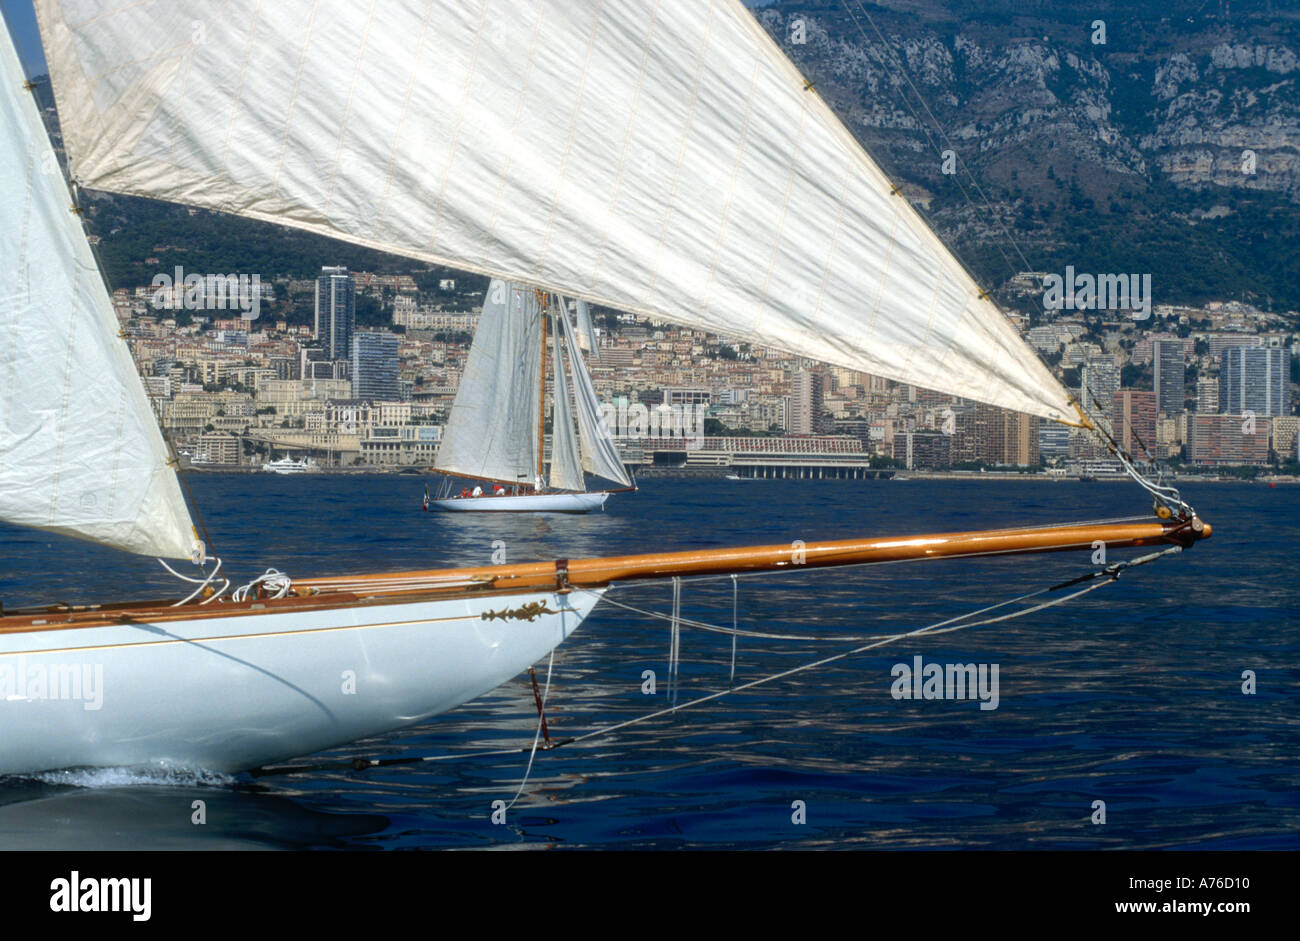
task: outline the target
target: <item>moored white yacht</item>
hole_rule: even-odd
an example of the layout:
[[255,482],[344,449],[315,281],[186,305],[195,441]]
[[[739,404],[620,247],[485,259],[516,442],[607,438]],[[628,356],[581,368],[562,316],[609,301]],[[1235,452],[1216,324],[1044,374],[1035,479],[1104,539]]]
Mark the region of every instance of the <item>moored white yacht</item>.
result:
[[320,471],[319,467],[313,459],[309,458],[296,460],[287,457],[265,463],[262,467],[263,471],[281,474],[297,474]]

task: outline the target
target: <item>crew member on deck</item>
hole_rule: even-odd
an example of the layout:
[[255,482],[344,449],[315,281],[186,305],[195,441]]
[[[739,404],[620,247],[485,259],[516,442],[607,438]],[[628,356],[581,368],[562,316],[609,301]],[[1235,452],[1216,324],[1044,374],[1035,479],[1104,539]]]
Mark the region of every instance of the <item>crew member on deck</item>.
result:
[[477,498],[483,496],[483,491],[481,486],[477,485],[472,492],[472,496]]

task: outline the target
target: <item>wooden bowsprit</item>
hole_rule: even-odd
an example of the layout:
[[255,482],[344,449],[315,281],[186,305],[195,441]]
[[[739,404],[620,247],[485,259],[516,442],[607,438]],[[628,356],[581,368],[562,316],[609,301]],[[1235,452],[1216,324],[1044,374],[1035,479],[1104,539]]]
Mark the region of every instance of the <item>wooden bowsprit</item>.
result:
[[485,591],[524,591],[542,588],[601,587],[615,582],[690,576],[735,574],[935,559],[1029,554],[1094,549],[1099,543],[1108,550],[1165,545],[1189,546],[1210,536],[1213,529],[1195,516],[1186,519],[1112,522],[830,541],[795,541],[791,544],[696,550],[399,573],[295,580],[293,589],[300,595],[334,592],[387,595],[442,590],[464,590],[469,585]]

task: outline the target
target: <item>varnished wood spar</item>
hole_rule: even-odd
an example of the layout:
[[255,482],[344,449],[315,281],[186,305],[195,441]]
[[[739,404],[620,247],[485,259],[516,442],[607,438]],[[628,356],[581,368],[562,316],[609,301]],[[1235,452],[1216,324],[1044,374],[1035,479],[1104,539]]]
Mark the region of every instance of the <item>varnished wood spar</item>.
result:
[[1169,544],[1187,545],[1211,535],[1211,527],[1197,519],[1183,523],[1154,520],[1140,523],[1028,528],[723,549],[707,549],[590,559],[293,580],[294,595],[280,599],[251,598],[245,601],[174,607],[163,600],[80,606],[55,606],[0,613],[0,634],[53,631],[124,624],[156,624],[284,613],[378,608],[388,604],[488,594],[508,595],[575,586],[598,587],[617,581],[692,575],[724,574],[930,559],[1091,549],[1100,540],[1110,549]]
[[481,584],[485,590],[503,591],[564,586],[598,587],[617,581],[697,575],[710,575],[974,556],[1021,554],[1090,549],[1099,541],[1112,549],[1168,544],[1188,545],[1210,536],[1212,528],[1198,519],[1183,522],[1154,520],[1147,522],[1028,528],[731,548],[690,550],[675,552],[390,574],[294,580],[294,588],[301,593],[312,591],[382,592],[388,594],[425,590],[431,581],[453,577]]

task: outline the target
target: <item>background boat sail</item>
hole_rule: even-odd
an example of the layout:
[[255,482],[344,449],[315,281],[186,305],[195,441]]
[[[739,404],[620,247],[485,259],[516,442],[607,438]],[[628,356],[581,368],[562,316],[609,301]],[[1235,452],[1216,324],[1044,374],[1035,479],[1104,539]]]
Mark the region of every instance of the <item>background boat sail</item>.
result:
[[[85,186],[244,214],[778,347],[802,355],[1068,422],[1077,414],[1064,390],[736,0],[660,6],[575,0],[389,3],[111,2],[36,1],[73,178]],[[294,578],[272,571],[227,596],[213,568],[185,601],[49,607],[0,613],[0,682],[44,674],[94,653],[114,706],[91,712],[67,700],[0,721],[0,773],[73,766],[172,762],[221,770],[242,770],[419,722],[504,682],[563,642],[615,581],[981,555],[1192,543],[1210,532],[1180,500],[1165,519],[666,553],[334,578]],[[61,179],[47,138],[11,44],[2,42],[0,229],[16,263],[3,271],[4,386],[0,388],[1,517],[172,559],[200,552],[153,425]],[[100,441],[97,482],[67,448],[72,434]],[[83,363],[108,370],[93,387]],[[340,67],[341,48],[355,50],[351,68]],[[3,709],[23,707],[12,689]]]
[[[442,494],[432,505],[450,511],[584,513],[602,506],[611,491],[586,491],[585,472],[617,482],[626,490],[634,486],[600,417],[599,404],[562,300],[548,300],[540,291],[525,285],[494,279],[488,287],[480,320],[445,428],[434,469],[446,474],[486,482],[485,496]],[[547,336],[551,339],[552,440],[549,482],[544,472],[544,414],[547,386]],[[570,399],[566,361],[573,377],[576,404]]]

